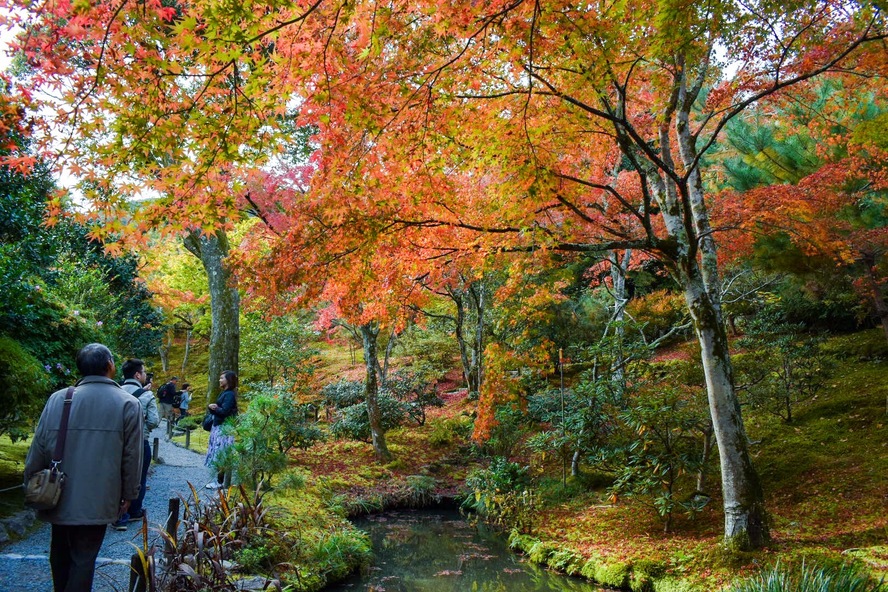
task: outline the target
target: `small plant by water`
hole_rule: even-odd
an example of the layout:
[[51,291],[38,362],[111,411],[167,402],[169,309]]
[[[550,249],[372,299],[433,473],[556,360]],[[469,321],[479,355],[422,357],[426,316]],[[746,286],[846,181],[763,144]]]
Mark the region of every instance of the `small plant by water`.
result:
[[797,571],[779,563],[750,578],[734,584],[729,588],[728,592],[888,592],[888,586],[884,581],[875,581],[859,572],[854,566],[844,565],[837,567],[815,567],[803,565]]
[[[243,487],[220,490],[202,503],[196,490],[191,485],[192,499],[185,506],[183,519],[184,533],[178,541],[165,532],[161,534],[172,548],[172,553],[166,559],[166,569],[159,572],[157,589],[166,592],[201,590],[225,591],[238,589],[239,572],[275,574],[286,570],[288,558],[294,554],[297,543],[290,534],[274,529],[268,520],[268,511],[264,504],[261,487],[251,494]],[[282,589],[277,575],[265,577],[265,589]]]

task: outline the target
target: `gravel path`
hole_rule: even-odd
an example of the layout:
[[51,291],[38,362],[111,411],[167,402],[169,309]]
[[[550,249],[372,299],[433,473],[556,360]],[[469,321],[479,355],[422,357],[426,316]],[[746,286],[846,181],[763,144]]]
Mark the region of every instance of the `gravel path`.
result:
[[[158,456],[161,462],[152,463],[148,478],[148,489],[144,504],[148,512],[149,526],[149,544],[163,545],[156,530],[166,522],[169,500],[179,496],[190,497],[189,481],[204,494],[204,485],[214,479],[214,474],[203,464],[204,456],[166,440],[166,423],[161,421],[161,426],[153,431],[151,440],[159,438]],[[50,525],[38,521],[38,526],[27,538],[8,545],[0,551],[0,592],[53,592],[48,559],[50,536]],[[140,523],[133,522],[125,533],[108,528],[99,556],[93,590],[97,592],[125,591],[129,581],[129,560],[134,551],[133,545],[142,546]]]

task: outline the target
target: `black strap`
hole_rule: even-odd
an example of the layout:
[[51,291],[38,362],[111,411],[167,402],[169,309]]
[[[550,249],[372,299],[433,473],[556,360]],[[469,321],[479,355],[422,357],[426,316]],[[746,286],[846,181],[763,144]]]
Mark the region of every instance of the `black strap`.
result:
[[130,394],[138,399],[146,390],[145,388],[140,388]]
[[57,466],[62,460],[65,446],[69,416],[73,398],[75,387],[72,386],[68,388],[65,397],[60,426],[52,462],[53,467]]

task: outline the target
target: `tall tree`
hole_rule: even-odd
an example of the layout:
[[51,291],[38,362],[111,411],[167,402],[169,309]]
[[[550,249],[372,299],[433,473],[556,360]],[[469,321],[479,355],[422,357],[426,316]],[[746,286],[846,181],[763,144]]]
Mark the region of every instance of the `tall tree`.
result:
[[767,239],[776,239],[787,255],[776,259],[772,267],[779,270],[787,262],[797,267],[793,259],[804,259],[810,268],[825,267],[831,273],[838,271],[854,279],[854,285],[881,324],[888,340],[888,302],[884,288],[888,282],[888,178],[884,164],[888,145],[883,139],[884,121],[888,120],[888,96],[879,82],[839,75],[797,89],[795,98],[769,107],[767,121],[755,110],[743,119],[734,120],[728,138],[737,156],[725,160],[726,182],[742,191],[732,191],[721,201],[719,215],[725,225],[742,231],[735,234],[730,255],[741,256],[767,248]]
[[208,368],[208,379],[207,400],[212,401],[219,392],[218,377],[226,370],[239,371],[239,355],[240,333],[239,317],[240,309],[240,295],[230,266],[227,260],[229,245],[226,233],[221,229],[212,234],[203,234],[198,231],[193,231],[186,236],[184,245],[189,251],[201,260],[208,277],[212,321],[210,339],[210,356]]
[[[709,403],[721,461],[726,544],[745,549],[769,540],[762,491],[750,461],[722,317],[716,242],[701,160],[729,120],[748,107],[833,68],[884,68],[884,52],[861,52],[868,42],[885,38],[885,22],[878,3],[818,0],[693,3],[659,0],[576,4],[562,0],[464,3],[310,0],[292,3],[219,4],[212,2],[99,5],[4,0],[3,4],[27,32],[22,41],[38,87],[65,89],[57,125],[88,144],[68,143],[68,153],[80,169],[115,169],[121,147],[135,153],[164,149],[178,165],[162,172],[149,167],[139,173],[178,197],[168,206],[211,225],[212,196],[182,191],[218,165],[244,162],[276,147],[274,135],[288,105],[300,105],[300,121],[318,129],[309,200],[313,210],[325,212],[315,223],[339,239],[341,257],[371,253],[371,242],[401,254],[408,245],[428,259],[458,253],[515,252],[538,256],[552,249],[570,252],[636,248],[662,260],[681,287],[701,346]],[[625,161],[615,182],[612,173],[618,161]],[[719,51],[732,59],[728,65],[715,58]],[[308,254],[319,242],[301,242]],[[365,248],[349,250],[360,238]]]

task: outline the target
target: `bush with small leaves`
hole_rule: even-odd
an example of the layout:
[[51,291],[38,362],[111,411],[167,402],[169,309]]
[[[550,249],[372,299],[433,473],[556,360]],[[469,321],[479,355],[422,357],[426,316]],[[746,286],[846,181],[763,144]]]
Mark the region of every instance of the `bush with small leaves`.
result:
[[[366,441],[370,441],[370,428],[366,402],[362,402],[342,409],[330,428],[331,433],[337,437]],[[386,392],[379,392],[378,397],[378,403],[382,419],[382,428],[385,432],[401,425],[406,414],[403,404]]]
[[239,480],[253,489],[261,482],[269,486],[273,478],[287,468],[291,451],[295,449],[307,449],[325,438],[325,433],[312,421],[313,412],[308,405],[300,404],[292,393],[277,387],[259,384],[251,392],[246,409],[238,415],[235,424],[225,427],[234,437],[234,444],[224,450],[219,459],[220,468],[233,471]]

